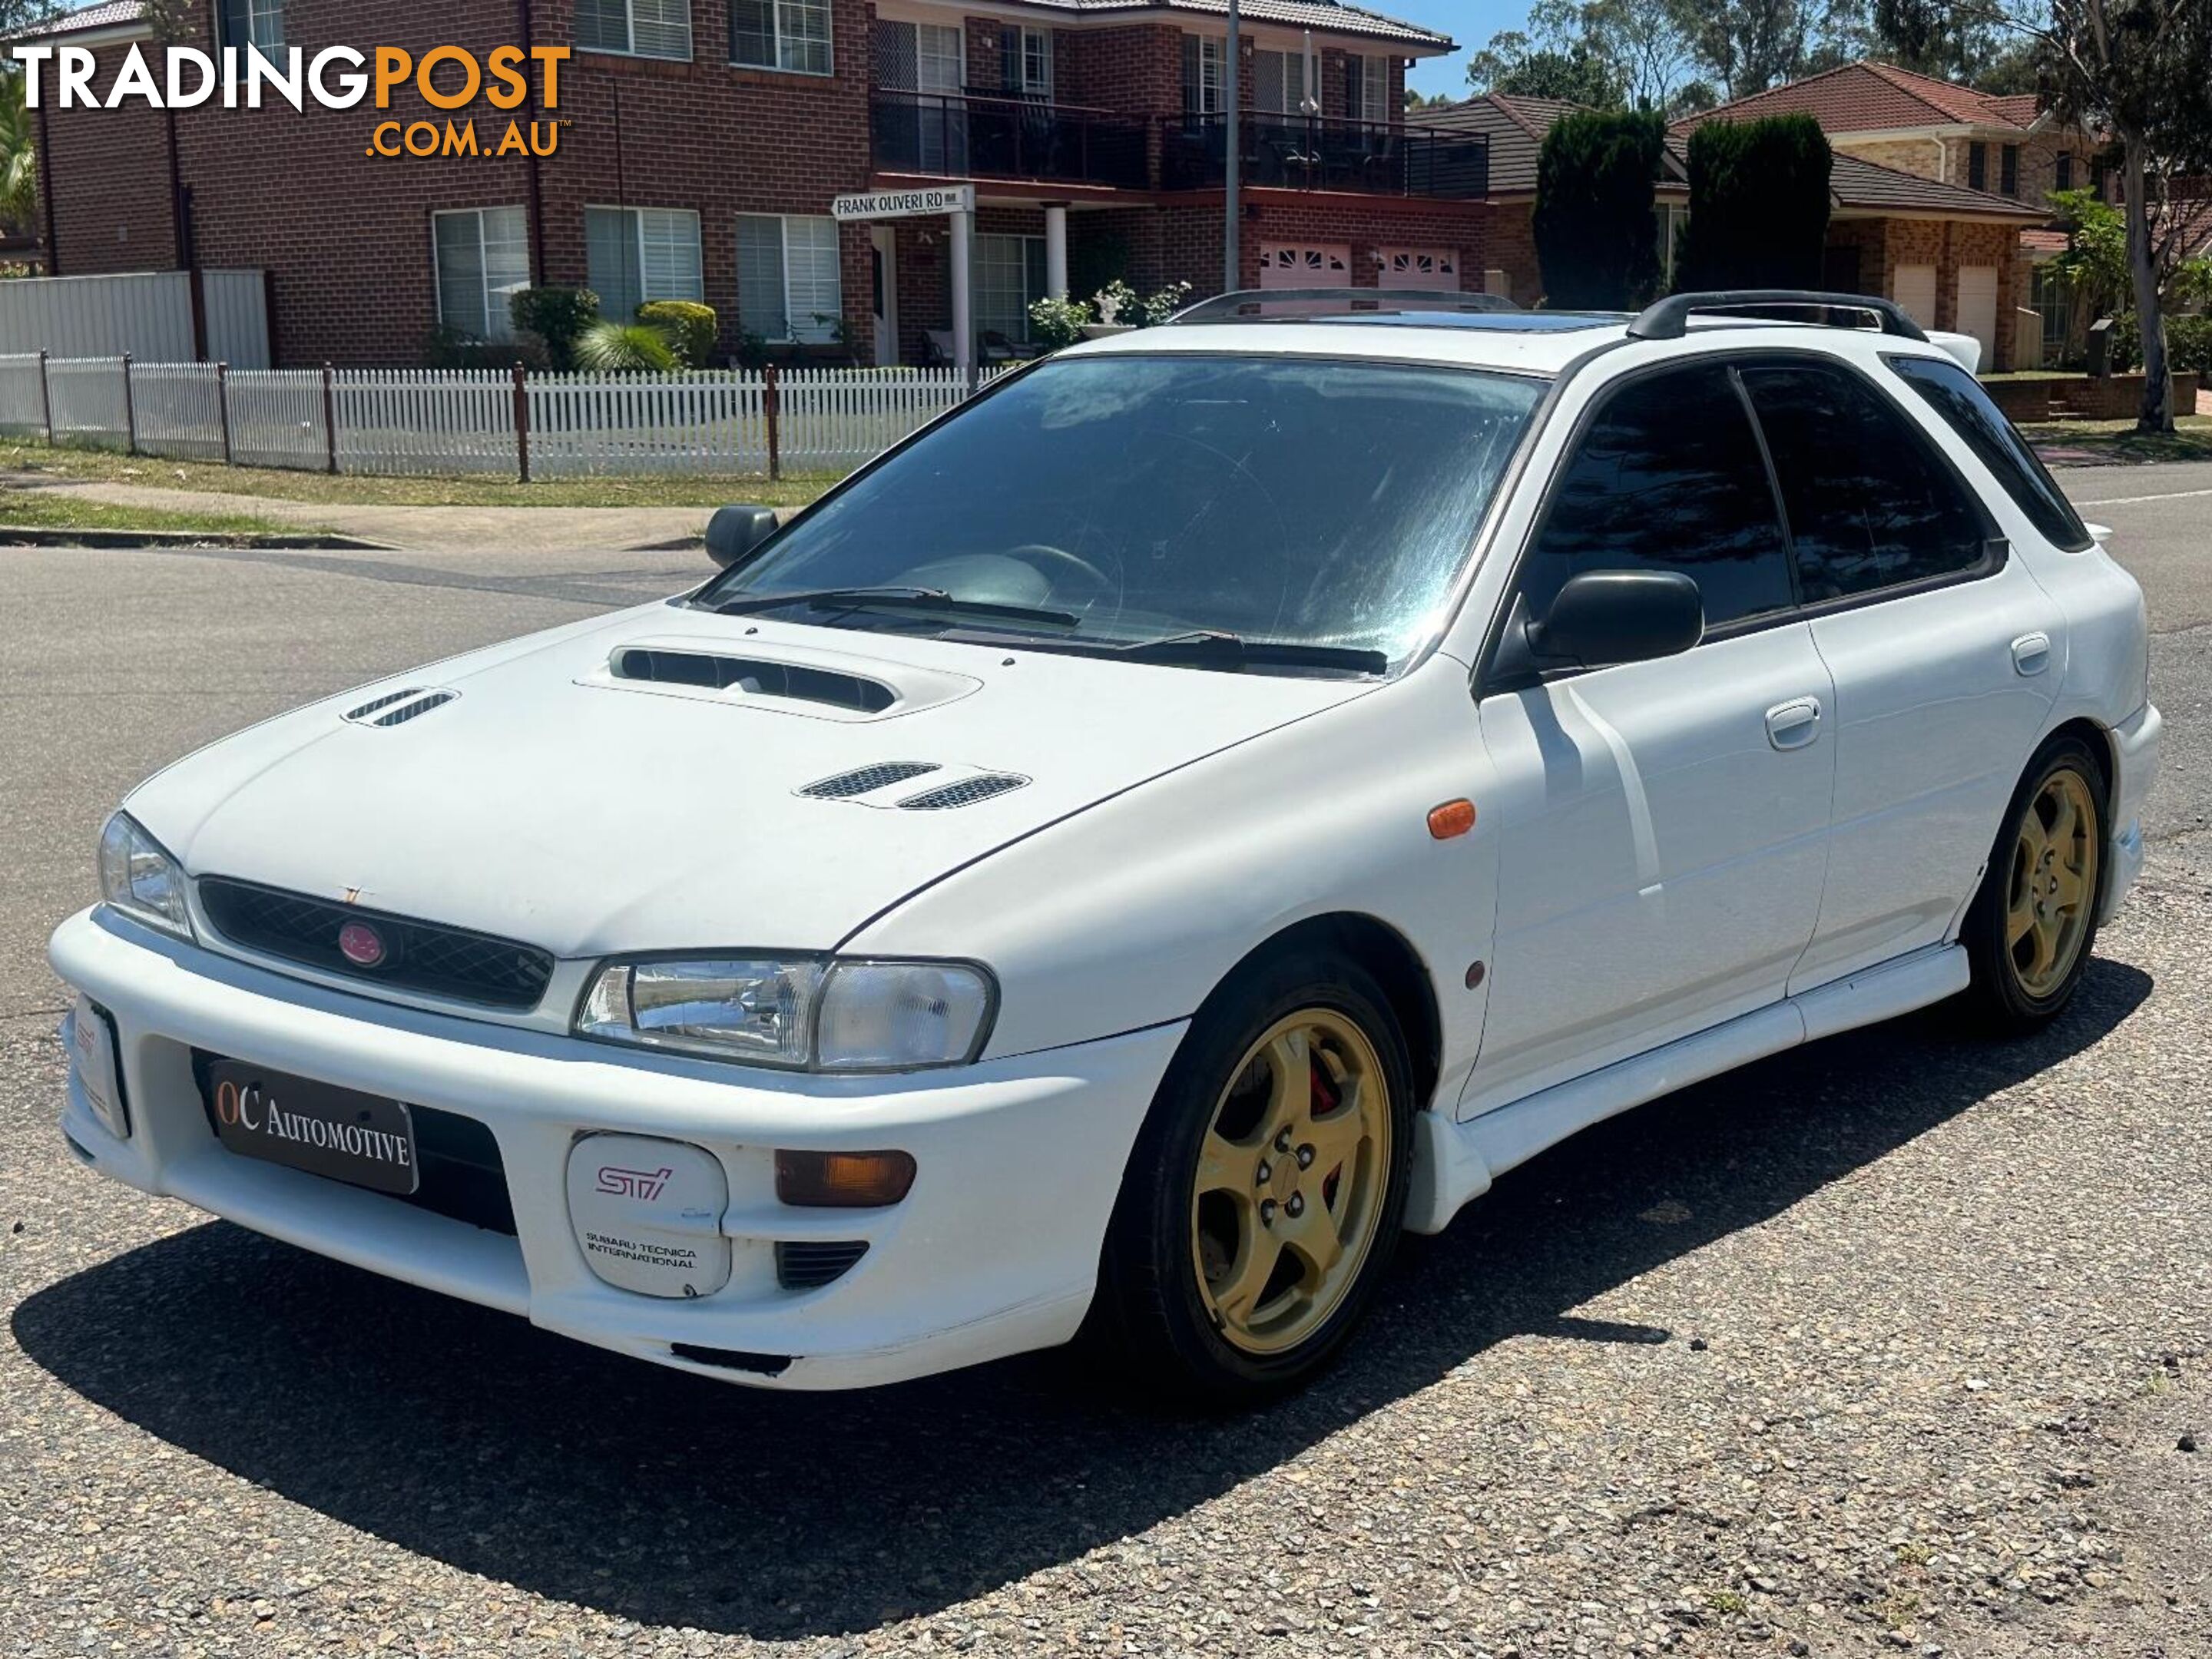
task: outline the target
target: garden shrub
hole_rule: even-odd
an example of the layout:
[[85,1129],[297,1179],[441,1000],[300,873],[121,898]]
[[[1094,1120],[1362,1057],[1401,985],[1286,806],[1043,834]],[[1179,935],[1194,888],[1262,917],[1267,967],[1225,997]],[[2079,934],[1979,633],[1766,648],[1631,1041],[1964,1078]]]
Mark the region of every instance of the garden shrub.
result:
[[542,341],[551,368],[567,370],[574,367],[574,343],[599,318],[599,296],[585,288],[535,287],[518,290],[510,300],[510,314],[515,327]]
[[652,301],[638,307],[637,321],[660,330],[667,335],[671,347],[684,366],[697,369],[710,365],[719,334],[719,322],[714,308],[701,303],[678,300]]
[[645,323],[623,324],[604,319],[586,330],[575,343],[574,354],[577,366],[592,372],[667,371],[678,367],[676,355],[665,331]]
[[1677,291],[1768,288],[1820,289],[1822,285],[1832,156],[1826,136],[1809,115],[1791,114],[1746,122],[1709,121],[1692,132],[1687,149],[1690,194],[1686,240],[1678,256]]
[[1662,277],[1654,216],[1654,188],[1665,152],[1665,118],[1653,111],[1581,111],[1566,116],[1553,125],[1540,149],[1532,228],[1548,307],[1566,309],[1626,310],[1640,307],[1651,297]]
[[1032,301],[1028,311],[1032,340],[1049,349],[1058,349],[1081,340],[1083,326],[1096,320],[1091,304],[1081,301],[1046,297]]

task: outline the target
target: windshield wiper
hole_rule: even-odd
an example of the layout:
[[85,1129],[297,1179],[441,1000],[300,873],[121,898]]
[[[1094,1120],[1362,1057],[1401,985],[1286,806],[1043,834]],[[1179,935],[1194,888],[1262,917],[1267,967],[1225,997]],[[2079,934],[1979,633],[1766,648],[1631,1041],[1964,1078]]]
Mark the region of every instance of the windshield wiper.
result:
[[716,614],[749,614],[787,605],[804,605],[816,609],[900,608],[947,611],[960,614],[1043,623],[1072,628],[1079,626],[1081,619],[1076,614],[1054,609],[958,598],[944,590],[915,586],[861,586],[799,591],[769,594],[740,594],[711,606]]
[[1203,629],[1139,641],[1114,648],[1112,654],[1129,660],[1199,665],[1244,664],[1330,669],[1379,676],[1388,672],[1389,659],[1380,650],[1267,640],[1250,640],[1232,632]]

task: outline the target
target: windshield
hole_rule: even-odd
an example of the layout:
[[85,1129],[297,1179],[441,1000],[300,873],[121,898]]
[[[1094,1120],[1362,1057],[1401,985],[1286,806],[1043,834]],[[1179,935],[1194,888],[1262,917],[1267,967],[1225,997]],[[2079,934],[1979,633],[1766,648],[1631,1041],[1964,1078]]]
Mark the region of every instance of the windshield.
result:
[[[821,505],[702,592],[696,604],[773,610],[769,596],[789,592],[794,615],[808,622],[898,631],[1031,633],[1073,647],[1221,633],[1249,641],[1347,648],[1401,661],[1433,630],[1500,477],[1544,389],[1541,380],[1469,370],[1253,356],[1084,356],[1050,361],[969,408]],[[858,590],[887,590],[881,604]]]

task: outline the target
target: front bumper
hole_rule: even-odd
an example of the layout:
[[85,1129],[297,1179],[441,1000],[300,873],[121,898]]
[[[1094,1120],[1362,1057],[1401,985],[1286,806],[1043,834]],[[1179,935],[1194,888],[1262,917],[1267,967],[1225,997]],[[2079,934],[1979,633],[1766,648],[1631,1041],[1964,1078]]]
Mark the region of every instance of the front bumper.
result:
[[[953,1071],[840,1079],[766,1073],[387,1005],[283,977],[89,909],[63,923],[49,947],[55,971],[113,1017],[131,1133],[118,1139],[93,1111],[73,1069],[61,1127],[82,1162],[146,1192],[176,1197],[257,1231],[388,1276],[524,1316],[539,1327],[635,1356],[741,1382],[830,1389],[891,1382],[1060,1342],[1074,1334],[1092,1296],[1103,1233],[1139,1126],[1183,1029],[1180,1024]],[[518,1229],[513,1237],[388,1197],[227,1152],[210,1133],[191,1067],[194,1048],[476,1120],[496,1139]],[[570,1224],[565,1184],[570,1148],[580,1135],[609,1132],[665,1137],[703,1146],[725,1165],[730,1199],[720,1225],[739,1267],[724,1290],[686,1301],[615,1289],[592,1274]],[[775,1200],[772,1152],[776,1148],[908,1151],[919,1171],[905,1200],[878,1210],[799,1209]],[[865,1240],[868,1250],[843,1276],[817,1290],[783,1290],[772,1267],[776,1241]],[[675,1354],[675,1345],[724,1356],[712,1363]]]

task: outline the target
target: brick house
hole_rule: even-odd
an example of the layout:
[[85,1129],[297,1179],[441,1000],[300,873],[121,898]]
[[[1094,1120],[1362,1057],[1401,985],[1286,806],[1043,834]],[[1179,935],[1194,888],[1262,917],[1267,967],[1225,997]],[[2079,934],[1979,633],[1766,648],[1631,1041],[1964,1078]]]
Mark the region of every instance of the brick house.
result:
[[[1832,135],[1831,210],[1824,285],[1833,290],[1873,294],[1897,300],[1923,325],[1974,334],[1983,341],[1984,367],[1999,371],[2013,366],[2013,331],[2002,326],[2025,294],[2015,250],[2024,229],[2048,223],[2048,212],[2024,200],[1929,177],[1893,165],[1902,154],[1894,148],[1870,156]],[[1554,123],[1577,106],[1565,101],[1492,93],[1451,106],[1417,112],[1409,119],[1442,130],[1481,134],[1488,141],[1492,219],[1489,243],[1490,287],[1524,304],[1535,304],[1544,291],[1531,226],[1540,145]],[[1655,198],[1662,270],[1671,270],[1677,240],[1688,217],[1686,136],[1689,122],[1671,134]]]
[[[973,179],[978,194],[971,286],[977,331],[1020,342],[1032,299],[1068,288],[1084,296],[1115,276],[1146,291],[1179,279],[1218,292],[1224,266],[1224,12],[1218,0],[207,0],[182,44],[316,52],[324,47],[569,46],[552,114],[532,95],[515,111],[431,109],[407,82],[386,110],[250,109],[40,108],[46,244],[55,274],[226,266],[266,270],[278,362],[416,362],[436,329],[503,338],[508,294],[525,284],[589,284],[614,314],[650,298],[698,298],[717,309],[726,351],[757,334],[780,353],[882,363],[935,360],[951,338],[950,261],[941,219],[836,224],[830,199],[841,192]],[[1488,210],[1481,140],[1408,129],[1401,112],[1407,60],[1451,50],[1443,36],[1333,0],[1244,0],[1240,70],[1243,283],[1456,286],[1482,264]],[[509,119],[560,125],[552,154],[414,157],[368,154],[374,123],[470,117],[487,150]],[[160,69],[137,0],[106,0],[49,23],[37,39],[94,51],[102,95],[134,41]]]

